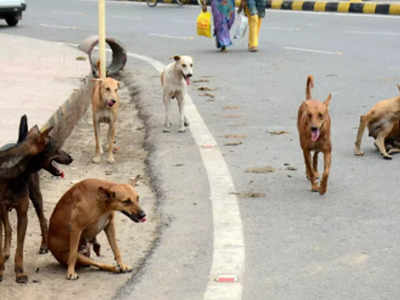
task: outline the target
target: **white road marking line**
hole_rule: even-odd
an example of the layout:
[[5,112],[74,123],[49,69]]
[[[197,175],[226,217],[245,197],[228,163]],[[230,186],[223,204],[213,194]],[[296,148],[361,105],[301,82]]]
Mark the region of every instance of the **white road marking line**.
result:
[[[210,200],[212,204],[213,215],[214,235],[213,245],[214,245],[212,266],[206,289],[203,300],[240,300],[242,297],[242,286],[240,281],[244,272],[245,252],[242,224],[238,203],[238,199],[235,195],[236,190],[230,173],[227,165],[214,138],[205,124],[192,100],[190,96],[186,98],[185,112],[190,122],[190,129],[193,137],[198,146],[205,167],[207,172],[210,190]],[[164,67],[162,63],[149,57],[132,53],[128,53],[129,56],[142,60],[150,64],[160,73]],[[231,283],[222,283],[215,280],[222,274],[231,274],[238,277],[239,280]]]
[[77,30],[78,28],[74,26],[67,26],[51,24],[40,24],[40,26],[48,28],[61,29],[68,29]]
[[400,36],[400,33],[398,32],[371,32],[351,30],[352,31],[345,31],[345,33],[352,34],[369,35],[389,36]]
[[128,20],[133,21],[142,21],[143,19],[142,17],[132,16],[123,16],[113,15],[108,16],[111,18],[120,19]]
[[195,38],[192,36],[186,36],[188,37],[182,36],[176,36],[164,34],[151,33],[147,35],[151,36],[164,38],[173,39],[188,40],[192,40]]
[[265,29],[270,30],[287,31],[300,31],[301,29],[297,27],[293,28],[287,27],[269,26]]
[[87,15],[87,14],[82,12],[76,11],[58,11],[56,10],[51,12],[54,14],[69,15],[78,15],[82,16],[83,15]]
[[287,46],[283,49],[290,50],[305,52],[308,52],[321,54],[334,55],[342,55],[343,53],[339,51],[329,51],[313,49],[301,48]]

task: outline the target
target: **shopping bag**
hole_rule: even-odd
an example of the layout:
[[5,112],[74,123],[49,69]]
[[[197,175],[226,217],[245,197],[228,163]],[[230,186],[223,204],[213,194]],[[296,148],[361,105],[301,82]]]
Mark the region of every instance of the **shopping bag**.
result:
[[237,14],[235,24],[236,22],[234,34],[234,39],[240,39],[244,37],[246,33],[248,26],[248,19],[246,15],[242,12]]
[[211,32],[211,13],[209,12],[203,12],[203,11],[198,15],[197,20],[197,34],[200,36],[204,36],[210,38],[212,37]]

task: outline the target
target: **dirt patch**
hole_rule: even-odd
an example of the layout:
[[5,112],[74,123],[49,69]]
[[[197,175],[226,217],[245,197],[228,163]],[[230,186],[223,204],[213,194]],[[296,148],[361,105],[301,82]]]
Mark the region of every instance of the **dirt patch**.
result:
[[[115,274],[104,272],[94,268],[77,269],[80,276],[78,281],[69,281],[65,279],[66,269],[58,264],[50,253],[43,255],[38,254],[41,239],[38,221],[32,206],[30,204],[28,227],[25,241],[24,254],[24,266],[29,279],[28,284],[23,285],[15,283],[14,264],[14,257],[16,241],[16,216],[14,211],[10,215],[13,226],[13,235],[11,257],[6,263],[6,268],[3,280],[0,284],[0,299],[27,299],[32,300],[69,299],[111,299],[116,293],[140,268],[151,249],[159,231],[159,216],[156,209],[156,198],[151,187],[145,164],[148,154],[144,149],[144,142],[145,134],[143,122],[139,119],[137,111],[127,89],[123,87],[120,92],[121,104],[117,130],[116,145],[119,149],[115,156],[116,164],[110,165],[104,160],[98,165],[91,163],[91,159],[94,153],[94,140],[90,109],[80,121],[70,137],[66,141],[63,148],[73,156],[74,162],[69,166],[62,166],[66,175],[64,179],[58,179],[45,172],[41,173],[41,183],[44,200],[45,216],[49,219],[55,205],[60,198],[74,183],[87,178],[98,178],[123,183],[128,182],[129,178],[140,174],[142,179],[137,188],[141,199],[141,204],[148,216],[148,222],[141,224],[134,223],[120,213],[116,213],[116,230],[117,240],[124,263],[134,267],[133,273],[121,274]],[[101,257],[93,256],[96,260],[107,263],[115,264],[113,255],[104,233],[100,233],[98,237],[101,247]],[[102,140],[106,140],[106,128],[102,128]]]
[[241,199],[258,198],[263,198],[267,195],[265,193],[251,192],[236,192],[231,194],[238,196],[237,197]]
[[272,173],[276,171],[276,169],[270,166],[266,166],[264,167],[260,167],[248,168],[244,171],[247,173],[262,174],[268,173]]

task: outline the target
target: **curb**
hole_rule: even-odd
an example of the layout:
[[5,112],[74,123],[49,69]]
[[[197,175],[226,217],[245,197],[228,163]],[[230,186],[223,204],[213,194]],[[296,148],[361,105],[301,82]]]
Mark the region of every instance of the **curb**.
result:
[[52,115],[42,128],[47,128],[53,126],[53,131],[52,129],[51,136],[53,137],[56,147],[59,148],[63,145],[66,139],[68,138],[75,126],[86,112],[89,106],[92,87],[92,82],[89,76],[85,76],[82,80],[81,86],[78,88],[73,90],[72,94],[68,98]]
[[[267,4],[268,9],[297,10],[320,12],[354,13],[373,14],[400,15],[400,2],[391,3],[373,2],[363,2],[341,1],[331,2],[333,1],[312,1],[296,0],[292,1],[288,0],[270,0]],[[197,0],[181,0],[185,4],[198,5]],[[176,3],[176,0],[158,0],[158,2],[167,4]],[[146,0],[129,0],[127,1],[142,2],[146,2]]]
[[275,9],[290,10],[298,10],[320,12],[354,13],[375,14],[381,14],[400,15],[400,2],[394,3],[366,2],[361,2],[341,1],[337,2],[321,1],[310,1],[296,0],[292,1],[284,0],[273,0],[268,3],[267,8]]

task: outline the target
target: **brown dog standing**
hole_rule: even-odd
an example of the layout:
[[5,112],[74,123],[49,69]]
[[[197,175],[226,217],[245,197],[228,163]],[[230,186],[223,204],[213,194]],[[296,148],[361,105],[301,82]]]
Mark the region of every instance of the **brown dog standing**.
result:
[[[369,130],[369,135],[375,138],[375,144],[384,158],[387,159],[391,159],[392,157],[390,153],[400,152],[400,149],[393,149],[388,153],[385,147],[385,143],[388,138],[398,139],[399,135],[400,107],[400,96],[383,100],[375,104],[368,113],[360,117],[360,123],[355,144],[354,154],[361,157],[364,153],[360,150],[362,137],[367,125]],[[400,87],[398,84],[398,88],[400,92]]]
[[102,79],[95,79],[92,95],[92,104],[93,122],[96,146],[96,153],[93,159],[93,163],[99,163],[101,160],[101,155],[103,152],[102,146],[100,142],[100,123],[108,123],[109,126],[108,131],[108,156],[107,160],[110,164],[114,162],[113,151],[113,144],[115,139],[116,123],[118,114],[119,102],[119,98],[118,91],[120,87],[119,81],[109,77]]
[[[116,240],[114,224],[114,211],[120,211],[135,222],[146,222],[145,214],[139,205],[139,197],[134,187],[138,178],[137,176],[130,184],[117,184],[112,182],[95,179],[90,179],[84,180],[76,184],[69,190],[65,193],[57,204],[50,219],[48,238],[48,245],[49,249],[56,259],[62,264],[68,266],[67,279],[76,281],[79,277],[75,270],[75,266],[80,266],[91,265],[107,271],[118,273],[132,271],[132,268],[122,263],[121,257]],[[113,252],[118,266],[108,265],[94,261],[88,256],[78,250],[84,248],[91,244],[98,247],[95,236],[104,230]]]
[[[299,135],[301,148],[302,148],[304,156],[307,178],[311,181],[312,187],[312,191],[318,191],[321,195],[326,193],[327,189],[327,185],[331,162],[330,118],[328,109],[331,98],[331,94],[328,95],[327,99],[323,102],[313,99],[311,95],[311,89],[314,85],[313,78],[310,74],[307,79],[306,92],[306,100],[299,106],[297,124]],[[319,178],[318,169],[318,155],[321,151],[324,155],[324,170],[320,186],[318,187],[317,179]],[[314,151],[312,162],[311,161],[311,152]]]

